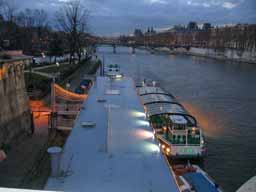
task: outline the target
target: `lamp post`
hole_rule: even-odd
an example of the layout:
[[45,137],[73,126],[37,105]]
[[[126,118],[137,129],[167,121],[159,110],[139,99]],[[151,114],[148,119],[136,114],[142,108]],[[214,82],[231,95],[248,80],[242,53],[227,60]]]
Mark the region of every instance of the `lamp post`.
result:
[[55,75],[54,75],[52,80],[51,89],[51,130],[53,130],[55,126],[55,110],[56,112],[55,107],[55,101],[56,103],[55,98],[55,87],[54,89],[55,85]]
[[60,76],[60,74],[59,70],[60,64],[57,62],[56,61],[57,71],[59,72],[55,73],[54,74],[52,79],[51,90],[51,109],[52,113],[51,114],[51,128],[53,129],[56,125],[56,124],[55,120],[57,116],[56,107],[55,91],[55,89],[56,77]]
[[32,67],[35,66],[35,58],[32,59],[32,64],[30,61],[29,68],[29,79],[31,82],[32,76],[32,69],[33,71]]
[[58,79],[59,81],[60,77],[60,66],[59,62],[56,62],[57,69],[57,73],[55,73],[55,75]]
[[102,70],[102,76],[105,76],[104,72],[105,74],[105,57],[103,53],[103,59],[101,64]]
[[71,59],[72,64],[74,64],[74,56],[72,54]]

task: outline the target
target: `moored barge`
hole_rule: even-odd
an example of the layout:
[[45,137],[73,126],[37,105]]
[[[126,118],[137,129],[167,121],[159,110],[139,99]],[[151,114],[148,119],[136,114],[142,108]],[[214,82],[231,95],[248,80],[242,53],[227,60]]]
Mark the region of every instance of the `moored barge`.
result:
[[144,82],[142,87],[138,87],[138,91],[148,119],[159,141],[159,145],[164,153],[168,156],[172,158],[184,159],[191,158],[200,158],[204,157],[205,153],[205,146],[203,134],[202,129],[198,125],[196,118],[189,114],[183,106],[184,105],[180,104],[174,96],[166,92],[161,88],[154,85],[150,86],[144,84]]

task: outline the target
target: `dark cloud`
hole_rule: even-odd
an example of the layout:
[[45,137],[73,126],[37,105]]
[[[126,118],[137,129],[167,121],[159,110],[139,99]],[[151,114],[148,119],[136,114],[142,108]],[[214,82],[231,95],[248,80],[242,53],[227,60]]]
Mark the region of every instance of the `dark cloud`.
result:
[[[252,23],[256,21],[256,0],[80,0],[87,7],[90,12],[90,23],[91,31],[98,34],[109,34],[128,33],[133,31],[135,27],[143,28],[144,30],[147,26],[162,27],[166,27],[181,23],[184,24],[191,20],[195,20],[199,22],[204,22],[208,21],[215,24],[236,23]],[[52,17],[59,8],[66,0],[16,0],[16,2],[21,9],[28,8],[42,8],[47,10]]]

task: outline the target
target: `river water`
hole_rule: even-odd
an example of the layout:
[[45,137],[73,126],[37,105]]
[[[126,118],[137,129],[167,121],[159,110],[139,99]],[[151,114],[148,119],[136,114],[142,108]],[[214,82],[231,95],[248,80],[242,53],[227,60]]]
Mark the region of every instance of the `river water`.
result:
[[137,81],[141,81],[145,78],[148,80],[154,80],[160,83],[161,87],[168,91],[177,97],[191,114],[196,117],[205,134],[208,154],[204,162],[204,168],[225,191],[232,192],[239,188],[243,183],[256,174],[256,89],[256,65],[248,64],[230,63],[197,57],[177,55],[155,54],[140,50],[136,50],[136,54],[132,54],[131,48],[117,48],[117,53],[113,54],[112,48],[102,47],[98,49],[98,55],[105,60],[105,64],[119,64],[122,71],[132,77]]

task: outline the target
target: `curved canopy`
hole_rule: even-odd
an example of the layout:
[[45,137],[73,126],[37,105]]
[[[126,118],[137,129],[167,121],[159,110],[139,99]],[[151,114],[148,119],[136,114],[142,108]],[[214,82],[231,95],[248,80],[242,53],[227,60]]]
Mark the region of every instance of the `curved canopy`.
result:
[[172,115],[183,116],[188,122],[194,126],[197,126],[197,122],[195,118],[188,113],[181,104],[176,101],[175,97],[170,94],[167,93],[159,87],[152,87],[145,86],[138,88],[138,92],[141,97],[143,103],[146,108],[147,113],[149,116],[162,115],[166,114],[167,115]]
[[154,115],[165,114],[187,114],[187,113],[181,105],[173,103],[151,103],[146,105],[148,115],[150,116]]
[[176,103],[178,104],[174,98],[168,95],[164,94],[159,94],[151,93],[153,94],[149,94],[143,95],[141,96],[143,104],[145,105],[153,103]]
[[160,115],[168,114],[169,115],[179,115],[185,117],[193,126],[197,126],[197,122],[195,118],[189,114],[187,112],[183,107],[183,106],[177,103],[151,103],[145,105],[147,113],[149,116]]
[[66,90],[60,86],[56,84],[54,84],[54,86],[55,96],[59,97],[65,100],[74,101],[84,101],[87,97],[87,95],[85,94],[81,95],[83,94],[78,94],[71,92],[67,90]]
[[161,93],[162,94],[167,94],[159,87],[149,87],[145,86],[147,87],[140,87],[138,90],[140,96],[141,96],[149,94],[157,94]]

